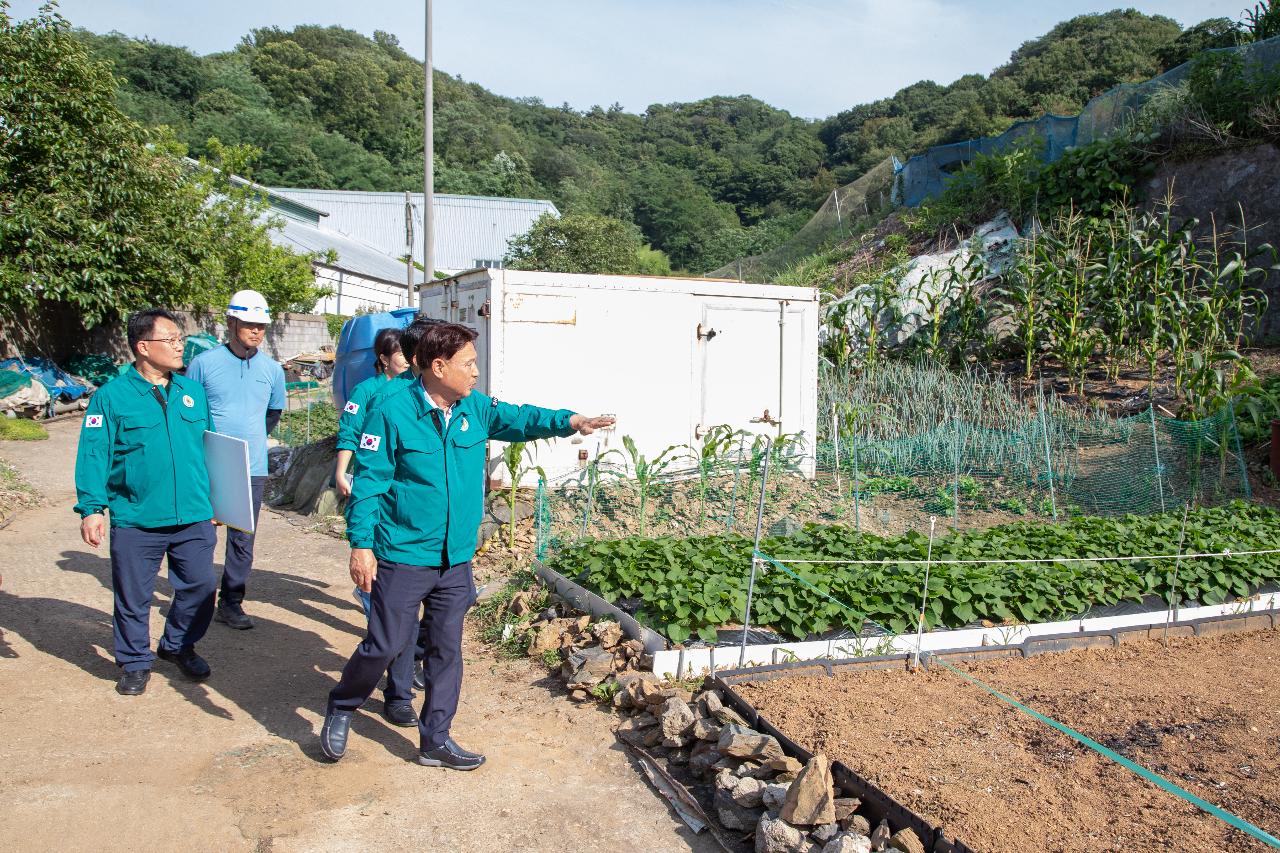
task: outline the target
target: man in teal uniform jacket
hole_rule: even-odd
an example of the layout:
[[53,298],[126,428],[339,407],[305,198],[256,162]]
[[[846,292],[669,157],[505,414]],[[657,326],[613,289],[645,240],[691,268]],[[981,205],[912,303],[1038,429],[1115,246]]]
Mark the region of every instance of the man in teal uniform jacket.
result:
[[321,736],[321,751],[335,762],[345,753],[352,715],[368,698],[388,664],[411,640],[418,623],[418,606],[423,605],[428,626],[423,707],[418,719],[421,765],[470,770],[482,765],[484,757],[461,748],[449,734],[457,707],[462,677],[461,643],[463,616],[475,599],[471,565],[483,509],[487,440],[520,441],[590,432],[612,425],[612,419],[585,417],[572,412],[504,403],[473,391],[478,375],[474,330],[455,324],[442,324],[426,329],[415,352],[421,378],[389,396],[364,424],[357,451],[357,468],[347,515],[351,579],[372,594],[368,633],[347,664],[329,699]]
[[150,650],[149,617],[155,578],[166,554],[174,595],[157,653],[195,680],[208,677],[211,669],[193,648],[208,629],[213,614],[216,577],[213,567],[214,533],[202,433],[213,428],[203,387],[173,372],[181,368],[184,339],[173,313],[155,308],[133,314],[127,324],[128,342],[135,356],[133,368],[92,395],[81,429],[75,475],[82,540],[95,549],[106,539],[109,515],[115,660],[123,671],[116,688],[122,695],[138,695],[145,691],[155,657]]

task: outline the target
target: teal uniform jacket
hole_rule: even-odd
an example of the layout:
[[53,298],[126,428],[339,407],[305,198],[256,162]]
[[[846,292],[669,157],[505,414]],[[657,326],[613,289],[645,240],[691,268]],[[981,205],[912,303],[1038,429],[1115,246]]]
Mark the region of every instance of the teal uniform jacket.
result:
[[392,384],[397,377],[389,377],[383,372],[359,383],[352,391],[339,417],[337,450],[356,451],[363,426],[369,411],[369,402],[381,389],[401,386]]
[[[74,510],[83,516],[108,510],[112,527],[148,528],[188,524],[210,520],[213,514],[209,496],[210,490],[202,434],[213,427],[204,387],[194,381],[173,373],[167,389],[152,385],[134,367],[100,389],[90,399],[80,434],[75,475],[78,501]],[[152,389],[159,388],[167,403],[163,408]]]
[[571,411],[503,403],[475,391],[454,405],[448,424],[437,430],[432,404],[427,401],[421,384],[414,382],[387,396],[366,420],[356,453],[357,465],[352,495],[347,506],[347,536],[352,548],[371,548],[378,559],[423,566],[453,565],[471,560],[476,548],[477,531],[482,519],[486,469],[486,440],[491,439],[513,442],[572,435]]

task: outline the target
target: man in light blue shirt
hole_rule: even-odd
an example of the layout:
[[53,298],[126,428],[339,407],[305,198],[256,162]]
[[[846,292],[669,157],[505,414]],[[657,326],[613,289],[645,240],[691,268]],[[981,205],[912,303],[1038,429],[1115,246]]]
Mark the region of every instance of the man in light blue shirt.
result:
[[[255,528],[268,471],[266,437],[278,422],[286,403],[284,372],[280,364],[259,350],[271,317],[265,299],[257,291],[243,290],[232,295],[227,317],[228,340],[225,345],[208,350],[195,357],[187,368],[186,376],[200,383],[205,389],[215,431],[248,442]],[[242,604],[254,554],[254,535],[228,529],[223,574],[215,620],[244,631],[253,627],[253,621],[244,613]]]

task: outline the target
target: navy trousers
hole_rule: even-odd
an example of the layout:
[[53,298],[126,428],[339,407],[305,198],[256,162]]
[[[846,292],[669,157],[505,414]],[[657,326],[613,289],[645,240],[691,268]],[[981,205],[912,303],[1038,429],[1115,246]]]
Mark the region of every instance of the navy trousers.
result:
[[[250,534],[228,528],[227,531],[223,573],[219,598],[221,603],[239,605],[245,597],[247,580],[253,565],[255,534]],[[253,476],[251,480],[253,510],[256,528],[261,506],[266,477]]]
[[207,521],[192,524],[153,528],[111,527],[109,544],[114,599],[113,626],[116,663],[126,671],[150,669],[155,658],[149,641],[149,619],[156,578],[163,558],[168,555],[169,578],[174,593],[160,647],[173,652],[189,649],[204,636],[212,619],[217,578],[213,565],[216,536],[212,522]]
[[[426,642],[424,664],[426,685],[419,723],[422,750],[437,747],[446,740],[458,705],[463,672],[461,645],[464,615],[476,598],[470,561],[447,567],[425,567],[379,560],[372,592],[368,633],[344,668],[340,679],[329,695],[328,710],[356,711],[370,696],[383,672],[397,656],[412,658],[415,632],[425,625]],[[420,603],[426,609],[420,622],[418,616]]]

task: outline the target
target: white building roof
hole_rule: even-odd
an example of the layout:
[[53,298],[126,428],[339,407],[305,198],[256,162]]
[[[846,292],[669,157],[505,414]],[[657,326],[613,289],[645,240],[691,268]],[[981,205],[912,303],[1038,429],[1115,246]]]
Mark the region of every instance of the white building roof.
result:
[[[282,228],[269,231],[272,242],[297,253],[320,252],[317,263],[360,276],[403,286],[406,281],[407,265],[360,240],[286,216],[280,216]],[[423,272],[414,269],[414,282],[419,285],[424,279]],[[338,257],[332,261],[326,260],[323,255],[331,249]]]
[[[438,270],[455,272],[499,263],[507,253],[510,240],[527,232],[536,220],[546,212],[558,216],[559,212],[551,201],[442,194],[434,194],[435,264]],[[320,226],[323,231],[336,231],[367,243],[389,256],[402,257],[406,249],[405,193],[287,188],[270,188],[271,193],[327,213]],[[422,193],[409,193],[409,200],[413,210],[413,255],[416,262],[422,263]]]

